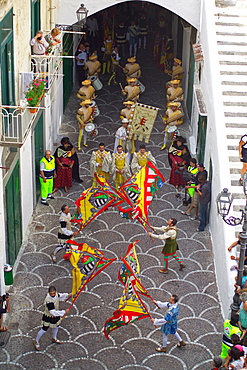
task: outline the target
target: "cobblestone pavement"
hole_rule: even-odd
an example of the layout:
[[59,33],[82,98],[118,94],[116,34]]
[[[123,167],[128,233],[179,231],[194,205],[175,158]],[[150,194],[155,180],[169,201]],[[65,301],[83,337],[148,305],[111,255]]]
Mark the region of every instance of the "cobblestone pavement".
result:
[[[92,152],[100,141],[105,142],[108,149],[113,150],[114,134],[120,123],[119,112],[122,107],[122,99],[118,85],[107,87],[105,75],[102,80],[106,86],[98,93],[97,101],[101,114],[96,119],[99,134],[94,141],[88,141],[89,147],[79,154],[80,168],[83,184],[75,184],[68,194],[60,190],[48,208],[37,204],[16,271],[12,293],[9,326],[12,336],[7,346],[0,350],[0,367],[9,370],[15,369],[110,370],[155,369],[183,370],[210,369],[212,357],[219,354],[221,343],[223,321],[218,298],[211,241],[208,231],[197,233],[198,223],[181,214],[181,210],[185,210],[181,201],[182,194],[167,183],[157,192],[150,209],[150,223],[160,227],[171,217],[178,218],[178,232],[179,252],[186,265],[185,269],[179,272],[176,260],[170,263],[169,275],[163,275],[158,272],[162,262],[161,254],[162,242],[150,239],[138,222],[123,220],[114,209],[108,210],[91,223],[77,240],[101,249],[107,258],[123,256],[129,243],[139,238],[137,250],[141,266],[142,282],[154,299],[165,301],[171,293],[179,294],[180,300],[179,333],[187,343],[186,348],[177,348],[174,336],[170,337],[166,355],[157,353],[154,348],[161,344],[161,332],[154,328],[150,320],[146,319],[114,331],[107,341],[103,334],[104,323],[118,306],[118,302],[122,289],[117,279],[118,270],[121,264],[119,259],[97,276],[80,296],[71,312],[62,323],[57,337],[65,342],[61,345],[51,344],[51,336],[49,332],[41,338],[41,352],[35,352],[32,341],[39,329],[43,308],[43,301],[49,285],[54,284],[60,292],[69,292],[71,288],[71,267],[69,262],[62,259],[61,253],[55,266],[51,263],[50,255],[57,243],[57,236],[59,212],[62,204],[67,203],[74,210],[74,202],[82,190],[91,185],[89,170],[89,160]],[[154,67],[152,60],[140,58],[143,71],[143,82],[147,87],[140,100],[144,103],[153,105],[163,109],[165,104],[165,75]],[[156,156],[158,167],[166,178],[170,178],[167,151],[160,151],[163,126],[161,116],[164,111],[160,110],[148,148]],[[68,135],[75,145],[77,140],[77,127],[75,113],[78,108],[78,100],[73,93],[64,116],[60,136]],[[162,314],[149,299],[144,299],[153,317],[162,317]],[[182,133],[187,134],[190,127],[185,122]],[[69,307],[69,303],[62,303],[61,308]]]

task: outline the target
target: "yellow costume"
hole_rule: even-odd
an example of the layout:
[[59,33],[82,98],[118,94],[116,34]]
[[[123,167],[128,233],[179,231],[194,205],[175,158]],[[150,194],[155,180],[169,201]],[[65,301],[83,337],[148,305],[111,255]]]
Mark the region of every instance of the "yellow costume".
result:
[[133,85],[135,86],[127,85],[123,90],[123,94],[127,96],[125,100],[126,101],[132,100],[133,102],[137,102],[137,101],[139,98],[140,94],[140,90],[139,86]]
[[133,58],[128,58],[128,60],[126,61],[130,62],[126,64],[124,68],[124,72],[126,73],[126,78],[127,84],[131,78],[136,78],[138,79],[141,75],[141,68],[139,64],[137,63],[136,62],[136,57],[131,57]]
[[97,150],[93,152],[90,161],[90,171],[93,178],[92,186],[96,186],[97,184],[94,175],[95,172],[102,175],[108,180],[110,176],[109,172],[112,159],[110,152]]
[[183,100],[183,89],[180,87],[178,87],[180,80],[172,80],[170,83],[173,85],[167,89],[167,102],[179,101]]
[[113,175],[113,179],[115,183],[115,186],[117,190],[131,175],[128,162],[128,154],[124,152],[120,153],[116,152],[118,153],[113,153],[112,157],[111,174]]
[[146,151],[143,154],[139,152],[133,154],[133,158],[131,164],[131,169],[133,173],[138,172],[141,167],[146,165],[148,161],[150,161],[155,165],[156,165],[156,161],[150,151]]
[[85,64],[84,68],[86,69],[84,70],[88,70],[88,78],[92,76],[97,76],[101,69],[101,64],[98,60],[94,59],[95,60],[90,60],[91,57],[89,57],[89,59]]
[[78,146],[78,150],[82,149],[81,148],[81,144],[82,138],[83,136],[83,145],[86,146],[88,145],[86,143],[87,139],[87,133],[85,129],[86,124],[89,122],[93,122],[93,116],[92,118],[93,108],[90,106],[85,106],[85,103],[87,103],[86,105],[91,104],[91,101],[89,100],[86,100],[80,104],[84,104],[77,112],[77,116],[76,117],[79,123],[79,129]]
[[95,99],[95,94],[94,96],[95,90],[93,86],[91,86],[91,81],[89,80],[85,80],[81,82],[83,86],[78,90],[77,97],[83,101],[89,99]]

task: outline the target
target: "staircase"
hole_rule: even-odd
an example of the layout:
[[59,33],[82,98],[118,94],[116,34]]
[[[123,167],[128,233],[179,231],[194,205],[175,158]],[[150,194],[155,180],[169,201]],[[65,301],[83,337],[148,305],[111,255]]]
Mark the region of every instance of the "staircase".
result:
[[223,98],[225,122],[227,137],[227,145],[229,161],[229,167],[232,187],[229,189],[235,196],[234,206],[233,210],[236,211],[241,207],[245,205],[245,197],[243,191],[243,187],[239,185],[240,171],[242,164],[239,159],[238,148],[239,141],[242,135],[247,134],[247,1],[237,1],[236,5],[231,7],[216,8],[215,18],[216,34],[220,64],[220,72]]

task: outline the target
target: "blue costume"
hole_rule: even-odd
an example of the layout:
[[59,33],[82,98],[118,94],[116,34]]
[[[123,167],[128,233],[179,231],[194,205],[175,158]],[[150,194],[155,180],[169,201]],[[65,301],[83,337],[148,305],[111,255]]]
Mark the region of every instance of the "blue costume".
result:
[[177,303],[175,303],[156,301],[158,302],[156,302],[159,308],[166,308],[166,312],[164,318],[162,319],[155,319],[153,323],[156,326],[161,326],[161,331],[163,335],[163,348],[159,349],[155,349],[160,351],[160,350],[165,352],[165,350],[167,343],[167,337],[169,334],[173,334],[178,340],[180,344],[180,345],[177,346],[185,345],[185,344],[182,340],[182,339],[177,332],[177,324],[178,320],[177,317],[179,312],[179,308]]

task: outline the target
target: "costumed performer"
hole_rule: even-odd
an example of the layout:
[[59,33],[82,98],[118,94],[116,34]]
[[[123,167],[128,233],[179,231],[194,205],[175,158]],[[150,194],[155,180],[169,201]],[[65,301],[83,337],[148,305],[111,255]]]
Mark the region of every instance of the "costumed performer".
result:
[[180,102],[184,99],[183,94],[183,89],[180,87],[179,86],[180,80],[173,80],[169,82],[173,85],[167,89],[167,96],[166,94],[167,101],[167,106],[168,104],[168,103],[176,101],[176,102]]
[[63,317],[69,312],[69,309],[59,310],[59,301],[66,301],[72,297],[72,293],[58,293],[54,286],[50,286],[46,297],[44,301],[44,305],[45,307],[44,312],[42,318],[42,324],[43,326],[38,333],[36,338],[33,342],[34,346],[37,351],[40,351],[41,349],[39,342],[42,336],[45,334],[49,327],[52,329],[52,343],[62,344],[62,341],[58,340],[57,337],[58,329]]
[[99,144],[99,148],[97,151],[93,151],[90,161],[90,170],[92,178],[92,186],[96,186],[97,184],[96,180],[94,177],[94,173],[100,174],[104,176],[107,181],[110,177],[110,173],[109,173],[112,160],[112,158],[111,153],[105,150],[105,146],[104,142]]
[[51,254],[51,258],[54,264],[57,260],[56,258],[56,254],[63,249],[66,251],[69,247],[67,243],[66,242],[67,240],[72,239],[80,233],[80,230],[74,232],[72,231],[71,222],[71,215],[69,206],[65,204],[61,208],[61,214],[59,219],[60,227],[58,233],[58,240],[59,244]]
[[122,125],[116,132],[115,136],[114,153],[116,153],[118,145],[121,145],[125,151],[126,151],[128,132],[127,133],[128,123],[129,123],[128,119],[124,118],[123,120],[122,118]]
[[178,323],[178,319],[177,318],[179,313],[178,300],[178,296],[174,294],[173,294],[169,297],[168,302],[155,301],[154,299],[154,303],[160,308],[165,308],[166,310],[165,314],[163,319],[154,319],[152,318],[151,320],[156,327],[161,326],[160,330],[161,330],[163,337],[163,346],[161,347],[156,348],[157,353],[158,352],[166,352],[166,348],[168,339],[168,335],[173,334],[171,335],[175,335],[176,339],[180,342],[177,345],[177,347],[181,347],[186,346],[186,343],[185,343],[177,332]]
[[185,145],[186,139],[181,136],[178,136],[174,142],[171,145],[169,149],[168,159],[170,164],[171,168],[169,183],[173,185],[177,188],[181,185],[181,186],[185,187],[185,181],[183,180],[182,173],[178,173],[180,169],[188,166],[189,165],[189,161],[191,157],[188,147]]
[[[172,68],[172,71],[166,70],[165,69],[165,73],[169,74],[170,75],[172,80],[180,80],[179,86],[181,86],[181,84],[184,74],[184,70],[182,67],[182,62],[180,59],[176,58],[174,58],[174,64]],[[170,82],[167,82],[166,84],[166,88],[172,86]]]
[[95,54],[91,54],[93,55],[89,56],[89,60],[86,62],[84,67],[87,72],[87,78],[90,79],[90,77],[94,76],[98,77],[98,73],[100,73],[101,68],[101,64],[97,59],[97,55]]
[[84,181],[80,179],[79,170],[79,162],[77,154],[75,149],[70,141],[68,137],[63,137],[61,140],[61,144],[56,150],[54,154],[55,159],[61,157],[61,156],[66,157],[68,157],[75,162],[74,163],[72,170],[72,178],[77,182],[81,183]]
[[79,123],[79,127],[78,146],[78,150],[81,150],[81,146],[82,136],[83,138],[83,146],[88,147],[87,143],[87,132],[85,129],[86,124],[90,122],[93,122],[93,109],[90,105],[92,102],[89,100],[85,100],[79,104],[83,106],[77,111],[77,115],[76,117]]
[[134,173],[138,172],[141,168],[142,167],[146,165],[148,161],[149,161],[156,166],[156,161],[150,151],[146,151],[146,146],[143,144],[141,144],[138,152],[133,153],[133,159],[132,157],[131,167],[132,173]]
[[185,265],[182,261],[177,255],[176,251],[178,250],[178,244],[176,239],[177,237],[177,226],[176,228],[177,220],[174,218],[170,218],[167,223],[167,226],[158,227],[150,226],[153,230],[162,232],[164,233],[159,235],[149,232],[148,233],[151,238],[153,238],[161,240],[165,240],[165,242],[164,246],[162,250],[162,254],[164,255],[164,268],[159,270],[160,274],[161,273],[167,274],[169,272],[168,268],[169,256],[171,256],[176,259],[179,264],[179,270],[182,270],[185,266]]
[[122,91],[123,95],[127,95],[125,101],[130,101],[130,100],[134,102],[135,104],[138,100],[141,92],[139,86],[136,85],[137,80],[135,79],[137,78],[131,78],[133,79],[129,79],[128,85],[124,87],[124,88]]
[[137,79],[140,78],[141,74],[141,68],[139,64],[137,63],[136,62],[136,57],[132,57],[127,59],[127,63],[124,68],[124,72],[126,73],[126,82],[128,83],[130,79],[135,78]]
[[[179,126],[183,123],[183,119],[184,115],[180,108],[181,104],[177,102],[170,102],[163,118],[163,121],[166,126],[164,132],[164,141],[162,146],[160,150],[164,150],[166,147],[167,142],[169,134],[169,129],[173,126]],[[174,131],[177,132],[177,130]]]
[[118,145],[117,148],[117,152],[112,154],[112,162],[110,172],[113,176],[113,180],[115,183],[116,190],[120,189],[119,188],[131,175],[130,171],[129,164],[128,154],[123,151],[123,149],[122,145]]
[[91,81],[88,79],[85,80],[81,82],[83,86],[79,89],[77,94],[76,96],[83,101],[86,100],[95,99],[95,90],[93,86],[91,85]]

